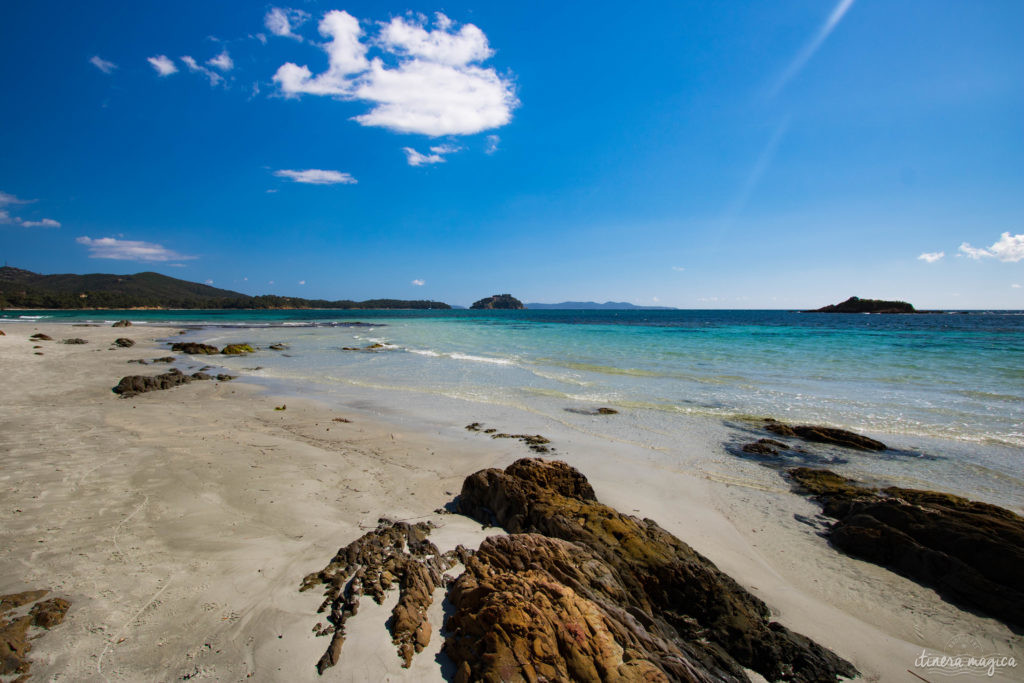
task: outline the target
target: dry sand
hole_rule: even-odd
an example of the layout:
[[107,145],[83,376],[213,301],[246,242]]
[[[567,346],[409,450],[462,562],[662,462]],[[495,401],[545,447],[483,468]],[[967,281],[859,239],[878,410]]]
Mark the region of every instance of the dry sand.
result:
[[[0,341],[3,398],[0,414],[0,594],[47,587],[73,603],[65,623],[34,641],[32,674],[40,680],[314,680],[314,666],[329,640],[313,636],[320,594],[297,592],[303,576],[324,567],[338,549],[374,527],[380,518],[435,521],[434,541],[443,552],[459,543],[475,547],[489,532],[466,518],[432,512],[455,497],[466,474],[531,454],[520,444],[466,433],[411,431],[363,413],[344,413],[310,401],[274,398],[252,385],[211,380],[122,400],[109,390],[123,375],[164,373],[168,366],[128,364],[168,354],[156,340],[174,333],[166,328],[8,324]],[[776,482],[757,487],[719,481],[655,462],[623,461],[612,445],[583,453],[568,448],[556,454],[585,473],[602,502],[655,519],[763,599],[783,623],[850,658],[867,680],[916,681],[914,661],[923,649],[941,653],[953,637],[968,633],[990,651],[1022,658],[1021,639],[998,623],[953,608],[930,591],[878,567],[840,555],[793,515],[815,516],[817,509]],[[352,621],[340,664],[322,676],[326,681],[442,680],[440,591],[433,607],[434,638],[409,671],[402,669],[384,625],[392,604],[377,606],[367,599]],[[85,345],[27,341],[37,330],[55,338],[83,337]],[[138,343],[130,349],[112,348],[110,342],[125,335]],[[698,454],[721,444],[692,442],[684,447]]]

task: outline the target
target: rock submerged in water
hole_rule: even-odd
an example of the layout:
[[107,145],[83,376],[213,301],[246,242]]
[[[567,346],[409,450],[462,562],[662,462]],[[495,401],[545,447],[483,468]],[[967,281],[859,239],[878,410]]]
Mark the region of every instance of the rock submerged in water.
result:
[[114,393],[120,394],[124,397],[131,397],[145,392],[168,389],[197,380],[210,380],[212,376],[203,372],[196,372],[189,376],[176,369],[171,369],[169,372],[153,376],[132,375],[123,377],[116,386],[112,389]]
[[860,450],[881,451],[887,450],[887,446],[883,443],[856,433],[841,429],[821,426],[807,425],[790,426],[767,417],[763,428],[772,433],[785,437],[798,437],[808,441],[823,443],[851,448]]
[[890,487],[879,490],[845,478],[829,470],[809,468],[794,468],[788,473],[799,491],[809,494],[822,504],[825,515],[837,519],[826,535],[833,546],[855,557],[881,565],[933,589],[949,602],[989,615],[1017,629],[1024,628],[1024,524],[1024,519],[1009,510],[945,493]]
[[450,590],[449,599],[455,610],[445,624],[449,633],[444,648],[458,668],[455,680],[571,679],[582,680],[746,680],[744,666],[771,680],[826,681],[858,674],[852,665],[807,638],[771,621],[767,606],[717,569],[714,564],[653,522],[622,514],[598,502],[586,477],[562,462],[523,458],[503,470],[481,470],[466,479],[457,503],[459,511],[485,523],[498,524],[513,536],[488,539]]
[[188,342],[173,343],[170,350],[191,355],[210,355],[219,353],[218,347],[200,343]]

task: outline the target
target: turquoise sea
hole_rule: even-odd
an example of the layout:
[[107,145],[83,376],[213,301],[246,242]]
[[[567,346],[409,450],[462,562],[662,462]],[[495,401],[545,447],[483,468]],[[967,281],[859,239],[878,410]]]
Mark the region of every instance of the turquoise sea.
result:
[[[358,389],[388,393],[391,403],[405,410],[429,410],[452,401],[473,404],[525,411],[564,423],[597,406],[615,408],[624,418],[601,423],[609,438],[670,447],[684,416],[710,418],[743,429],[749,419],[769,416],[792,422],[829,424],[869,434],[898,447],[899,456],[869,462],[850,456],[853,469],[956,489],[1017,507],[1024,498],[1024,313],[1007,311],[908,315],[813,314],[782,311],[304,311],[9,311],[1,319],[106,323],[124,317],[138,324],[195,326],[189,336],[217,343],[246,341],[263,347],[279,341],[291,345],[286,353],[261,352],[258,357],[217,361],[258,381],[313,393],[326,400],[349,400]],[[367,353],[340,350],[377,343],[384,347]]]

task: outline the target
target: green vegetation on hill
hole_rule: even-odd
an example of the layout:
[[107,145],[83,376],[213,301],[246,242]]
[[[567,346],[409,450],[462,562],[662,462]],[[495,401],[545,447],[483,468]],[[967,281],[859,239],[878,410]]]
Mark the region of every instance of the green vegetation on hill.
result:
[[842,313],[884,313],[889,314],[916,313],[914,306],[909,303],[901,301],[892,301],[868,299],[861,299],[857,297],[851,297],[845,301],[833,305],[829,305],[822,308],[803,312]]
[[521,301],[507,294],[498,294],[479,300],[472,304],[471,309],[476,310],[503,309],[506,310],[521,310],[525,308]]
[[374,299],[365,301],[308,299],[270,295],[253,296],[174,278],[153,272],[147,272],[130,275],[95,274],[81,275],[69,274],[43,275],[5,265],[0,270],[0,308],[76,309],[99,308],[115,309],[138,308],[207,309],[446,309],[451,307],[442,302],[419,300]]

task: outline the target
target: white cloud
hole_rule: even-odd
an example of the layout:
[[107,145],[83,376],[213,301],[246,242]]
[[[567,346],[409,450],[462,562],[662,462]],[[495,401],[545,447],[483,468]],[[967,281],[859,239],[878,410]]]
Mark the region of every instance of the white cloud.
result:
[[211,70],[197,63],[197,62],[192,56],[181,56],[181,61],[186,64],[190,72],[202,74],[208,78],[211,86],[215,86],[224,80],[222,76]]
[[[433,30],[428,30],[422,20],[395,18],[379,27],[378,35],[363,42],[363,32],[357,19],[345,12],[335,10],[326,14],[319,26],[320,33],[330,40],[321,46],[327,52],[329,65],[326,71],[314,77],[309,68],[289,62],[279,68],[273,78],[285,96],[298,96],[302,94],[327,95],[372,103],[371,111],[353,118],[358,123],[404,133],[418,133],[432,136],[472,134],[506,125],[518,103],[511,80],[498,75],[495,70],[477,65],[493,54],[486,37],[476,25],[468,24],[456,31],[453,22],[441,13],[436,15]],[[367,60],[369,44],[387,54],[387,63],[379,57]]]
[[213,285],[214,281],[211,279],[207,279],[203,282],[207,285]]
[[918,260],[922,260],[928,263],[934,263],[940,260],[945,256],[944,252],[940,251],[938,252],[929,252],[921,253],[917,258]]
[[13,204],[24,204],[31,203],[35,200],[24,200],[20,199],[14,195],[1,191],[0,192],[0,207],[1,207]]
[[782,90],[789,81],[796,77],[825,41],[840,22],[856,0],[839,0],[829,16],[814,36],[798,53],[776,80],[770,90],[770,96],[775,96]]
[[356,184],[357,180],[348,173],[341,172],[334,170],[313,169],[299,170],[289,170],[284,169],[273,172],[275,176],[286,178],[298,183],[321,185],[344,184]]
[[195,256],[182,255],[159,244],[140,241],[122,240],[110,237],[94,239],[84,236],[76,238],[76,242],[89,248],[89,258],[98,258],[152,262],[161,262],[194,259]]
[[421,279],[415,279],[411,281],[411,284],[417,286],[424,286],[425,284],[425,280]]
[[158,55],[158,56],[147,58],[147,60],[153,67],[161,77],[167,76],[176,73],[178,70],[171,59],[164,55]]
[[94,56],[89,59],[90,63],[105,74],[110,74],[114,70],[118,68],[117,65],[112,62],[105,60],[98,56]]
[[488,135],[486,139],[485,153],[489,155],[495,153],[498,149],[500,141],[500,137],[497,135]]
[[685,271],[685,267],[677,266],[673,266],[671,267],[673,271],[681,272]]
[[304,39],[300,36],[292,31],[307,21],[311,16],[307,13],[300,10],[289,8],[281,8],[273,7],[266,15],[264,19],[264,24],[271,33],[277,36],[294,38],[300,42]]
[[305,285],[306,283],[306,281],[305,280],[301,280],[297,283],[300,285]]
[[976,248],[965,242],[960,245],[959,251],[971,258],[976,260],[992,257],[1004,262],[1018,262],[1024,259],[1024,234],[1012,235],[1008,232],[1003,232],[999,240],[987,248]]
[[224,72],[231,71],[234,67],[234,63],[225,49],[218,55],[210,59],[205,63],[208,65],[214,67]]
[[403,150],[407,157],[407,161],[410,166],[417,166],[441,163],[446,161],[442,155],[435,153],[427,154],[423,154],[410,147],[404,147]]
[[38,221],[22,221],[21,224],[25,227],[39,227],[56,228],[61,227],[61,223],[55,220],[48,218],[44,218]]
[[1020,289],[1022,285],[1015,283],[1013,284],[1011,284],[1011,288]]

